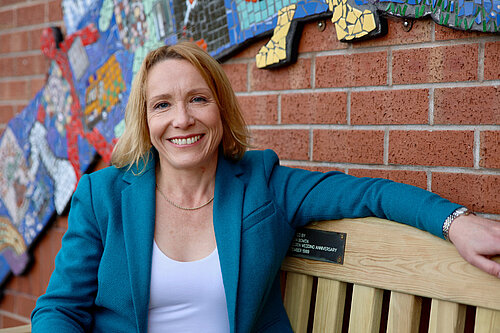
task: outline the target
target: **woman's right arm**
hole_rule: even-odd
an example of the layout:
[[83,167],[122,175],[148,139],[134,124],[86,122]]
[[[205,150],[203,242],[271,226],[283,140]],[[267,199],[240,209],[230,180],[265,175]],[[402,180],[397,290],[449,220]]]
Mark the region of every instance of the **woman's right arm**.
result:
[[94,213],[90,179],[88,175],[84,175],[80,181],[72,199],[68,222],[68,229],[63,238],[61,248],[56,258],[54,271],[51,277],[46,293],[38,298],[35,308],[31,316],[32,332],[53,332],[55,328],[59,332],[89,331],[92,325],[93,317],[92,312],[97,291],[97,273],[103,249],[101,234]]

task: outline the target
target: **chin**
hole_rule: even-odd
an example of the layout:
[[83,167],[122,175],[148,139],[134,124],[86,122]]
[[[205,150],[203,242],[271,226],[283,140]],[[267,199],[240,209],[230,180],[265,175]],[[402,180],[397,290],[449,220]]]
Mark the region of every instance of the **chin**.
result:
[[206,158],[200,159],[200,158],[199,154],[196,154],[190,158],[187,155],[186,158],[178,159],[171,159],[164,161],[166,162],[174,168],[179,170],[186,169],[191,169],[196,168],[207,167],[215,160],[216,162],[216,158]]

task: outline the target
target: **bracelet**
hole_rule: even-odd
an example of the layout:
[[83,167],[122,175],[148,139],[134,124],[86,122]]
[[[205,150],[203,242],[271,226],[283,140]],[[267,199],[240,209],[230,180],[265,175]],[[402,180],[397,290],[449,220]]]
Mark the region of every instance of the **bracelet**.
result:
[[444,222],[442,229],[444,239],[451,242],[449,238],[449,230],[453,221],[458,217],[462,215],[466,216],[471,214],[474,215],[472,211],[465,207],[461,207],[457,209],[452,213],[452,214],[448,216]]

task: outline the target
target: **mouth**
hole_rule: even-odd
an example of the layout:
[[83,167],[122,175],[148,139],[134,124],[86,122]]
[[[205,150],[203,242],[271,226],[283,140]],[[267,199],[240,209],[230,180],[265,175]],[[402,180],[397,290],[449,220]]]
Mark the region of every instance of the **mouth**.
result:
[[169,141],[176,145],[181,146],[189,145],[193,144],[197,142],[201,139],[203,135],[195,135],[193,136],[181,138],[172,138],[167,140]]

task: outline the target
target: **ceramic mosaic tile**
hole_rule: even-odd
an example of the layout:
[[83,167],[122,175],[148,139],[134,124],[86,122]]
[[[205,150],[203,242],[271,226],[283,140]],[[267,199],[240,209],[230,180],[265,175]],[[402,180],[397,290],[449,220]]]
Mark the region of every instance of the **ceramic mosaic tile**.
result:
[[107,119],[109,113],[122,98],[121,94],[126,88],[123,79],[121,69],[114,54],[96,72],[95,74],[90,76],[88,80],[88,87],[85,93],[85,105],[83,117],[86,130],[91,131],[98,122]]

